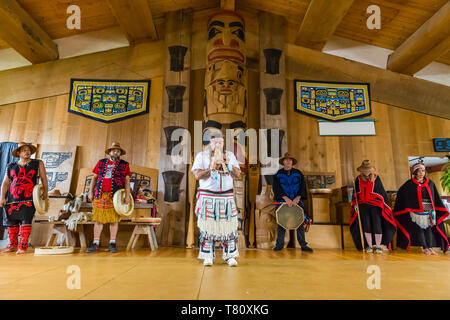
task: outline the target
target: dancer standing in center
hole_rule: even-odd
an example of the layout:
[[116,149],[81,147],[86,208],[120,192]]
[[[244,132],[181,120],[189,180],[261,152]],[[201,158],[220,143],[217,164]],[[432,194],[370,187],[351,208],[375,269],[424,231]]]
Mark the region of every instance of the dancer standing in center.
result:
[[192,172],[199,183],[195,213],[197,217],[197,224],[200,230],[200,249],[198,259],[204,259],[204,266],[211,266],[215,257],[214,246],[216,240],[222,242],[223,252],[222,257],[230,267],[238,265],[236,259],[239,255],[237,243],[238,237],[238,212],[233,193],[233,179],[239,178],[240,174],[240,169],[238,161],[232,152],[224,150],[224,139],[220,134],[216,133],[210,140],[210,145],[203,151],[198,153],[195,158],[192,168]]

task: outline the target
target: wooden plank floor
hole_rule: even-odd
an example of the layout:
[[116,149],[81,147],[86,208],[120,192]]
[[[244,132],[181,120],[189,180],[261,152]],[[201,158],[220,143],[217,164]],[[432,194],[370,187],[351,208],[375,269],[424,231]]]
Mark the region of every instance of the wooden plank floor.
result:
[[[450,253],[427,257],[420,253],[418,248],[412,248],[410,252],[399,250],[389,254],[377,255],[350,251],[318,249],[312,254],[303,253],[298,249],[286,249],[280,252],[257,249],[242,250],[238,268],[230,268],[222,261],[220,252],[212,267],[205,267],[196,258],[198,250],[169,247],[164,247],[152,252],[144,249],[128,252],[122,250],[115,254],[104,252],[94,254],[78,253],[56,256],[35,256],[31,252],[24,255],[0,254],[0,299],[156,299],[160,300],[251,299],[263,300],[336,299],[450,299]],[[379,265],[381,273],[381,289],[368,289],[366,283],[369,276],[366,269],[371,265]],[[69,276],[66,269],[71,265],[79,266],[81,274],[81,289],[68,289],[66,283]]]

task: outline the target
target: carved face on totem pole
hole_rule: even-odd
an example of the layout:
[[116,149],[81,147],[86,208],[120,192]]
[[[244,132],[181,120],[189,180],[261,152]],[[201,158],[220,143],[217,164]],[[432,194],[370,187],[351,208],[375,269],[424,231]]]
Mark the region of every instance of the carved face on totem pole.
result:
[[246,63],[245,46],[244,19],[236,13],[232,11],[221,11],[211,16],[208,22],[208,31],[207,54],[207,65],[218,60],[228,60],[243,65]]
[[212,120],[224,124],[228,124],[239,121],[245,122],[246,96],[246,80],[247,76],[246,69],[245,35],[244,30],[244,21],[239,15],[232,11],[221,11],[211,16],[208,22],[207,61],[207,68],[205,78],[205,120]]

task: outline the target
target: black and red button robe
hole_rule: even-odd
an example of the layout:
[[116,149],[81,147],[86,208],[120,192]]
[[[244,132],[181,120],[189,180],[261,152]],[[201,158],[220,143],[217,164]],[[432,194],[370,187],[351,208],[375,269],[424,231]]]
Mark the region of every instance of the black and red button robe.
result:
[[398,228],[397,241],[397,246],[404,249],[408,249],[412,246],[419,246],[417,239],[417,228],[411,219],[410,212],[424,212],[422,201],[422,192],[424,188],[429,195],[432,203],[433,209],[436,213],[436,225],[432,227],[432,232],[434,240],[433,247],[440,247],[444,253],[448,250],[449,244],[448,238],[445,232],[445,228],[443,222],[449,214],[441,199],[433,181],[425,177],[424,183],[419,183],[416,179],[412,178],[403,184],[398,191],[396,201],[394,208],[394,216],[396,220]]
[[[381,210],[382,244],[386,246],[390,251],[392,248],[391,243],[396,230],[396,223],[391,209],[389,205],[387,194],[378,175],[375,175],[375,180],[363,182],[360,175],[355,180],[355,189],[351,207],[350,222],[349,220],[351,234],[356,247],[358,250],[362,250],[361,243],[361,236],[359,226],[358,215],[356,209],[357,204],[355,194],[358,199],[358,204],[366,204],[380,208]],[[367,242],[363,234],[364,247],[368,247]],[[363,184],[363,188],[359,187]]]

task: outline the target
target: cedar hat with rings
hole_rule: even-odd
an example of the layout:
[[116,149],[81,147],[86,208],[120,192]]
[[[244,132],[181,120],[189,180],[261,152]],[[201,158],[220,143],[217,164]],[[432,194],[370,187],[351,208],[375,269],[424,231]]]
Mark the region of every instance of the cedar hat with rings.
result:
[[286,159],[291,159],[293,162],[292,166],[293,164],[294,166],[297,162],[297,160],[293,157],[287,152],[286,152],[283,157],[279,160],[280,165],[283,165],[283,161]]
[[34,154],[36,152],[37,148],[33,145],[31,143],[21,142],[18,145],[18,147],[12,151],[12,155],[15,157],[19,157],[20,149],[25,146],[28,146],[30,148],[31,154]]
[[105,150],[105,154],[109,154],[112,149],[117,149],[121,150],[121,155],[125,155],[126,153],[126,151],[122,148],[118,142],[113,142],[111,146],[110,148],[109,146],[109,148]]
[[357,171],[361,172],[365,172],[373,170],[375,170],[375,168],[371,165],[369,160],[363,160],[362,164],[357,169]]

